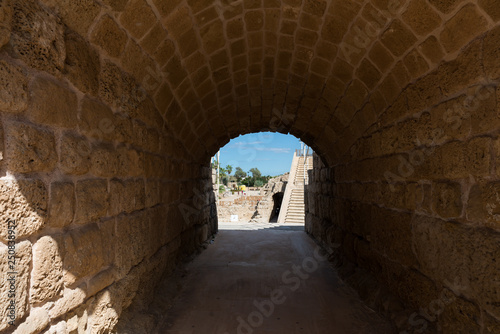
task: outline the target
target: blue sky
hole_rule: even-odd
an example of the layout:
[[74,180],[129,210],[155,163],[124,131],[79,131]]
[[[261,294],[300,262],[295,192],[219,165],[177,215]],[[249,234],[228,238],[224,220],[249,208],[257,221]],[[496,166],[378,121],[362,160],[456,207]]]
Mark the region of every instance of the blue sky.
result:
[[292,135],[284,135],[279,133],[265,132],[257,133],[244,135],[233,139],[220,150],[220,159],[222,168],[228,165],[233,165],[233,170],[232,174],[234,174],[234,169],[238,166],[242,168],[247,173],[251,168],[256,167],[261,171],[262,175],[269,175],[274,176],[289,172],[293,156],[293,152],[300,147],[300,141]]

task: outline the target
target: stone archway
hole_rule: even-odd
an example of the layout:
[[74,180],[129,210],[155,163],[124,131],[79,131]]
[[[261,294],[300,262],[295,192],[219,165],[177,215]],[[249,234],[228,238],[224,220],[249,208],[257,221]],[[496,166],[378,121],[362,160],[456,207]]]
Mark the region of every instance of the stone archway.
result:
[[[380,286],[388,285],[407,310],[425,307],[444,292],[457,300],[436,318],[441,326],[455,332],[459,323],[474,332],[498,328],[498,266],[497,171],[499,123],[497,97],[499,71],[500,17],[495,1],[376,0],[330,1],[296,0],[221,0],[217,1],[171,0],[100,0],[79,2],[60,0],[5,0],[0,2],[0,29],[1,197],[2,216],[0,236],[2,260],[8,252],[8,218],[18,222],[16,238],[19,266],[15,323],[21,326],[82,326],[96,332],[108,332],[139,290],[139,286],[152,286],[158,270],[171,268],[179,255],[191,252],[216,229],[208,159],[234,136],[266,130],[290,133],[302,139],[319,154],[308,199],[308,230],[318,239],[339,251],[339,257],[350,261],[361,272],[371,272]],[[0,331],[7,328],[7,310],[1,311]]]

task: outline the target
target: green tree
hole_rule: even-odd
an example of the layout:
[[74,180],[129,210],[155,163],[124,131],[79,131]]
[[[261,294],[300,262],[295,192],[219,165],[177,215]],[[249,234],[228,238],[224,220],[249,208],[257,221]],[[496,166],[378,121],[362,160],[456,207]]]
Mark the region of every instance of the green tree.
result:
[[259,179],[261,176],[261,172],[257,169],[259,168],[253,168],[251,169],[250,169],[249,173],[252,173],[253,178],[255,179]]
[[257,187],[262,187],[264,185],[264,181],[261,179],[257,179],[256,181],[255,179],[254,186]]
[[228,175],[231,175],[233,168],[231,165],[227,165],[225,168],[226,171]]
[[237,179],[237,182],[241,182],[241,180],[245,178],[247,175],[247,173],[242,170],[241,167],[236,167],[236,169],[234,175]]

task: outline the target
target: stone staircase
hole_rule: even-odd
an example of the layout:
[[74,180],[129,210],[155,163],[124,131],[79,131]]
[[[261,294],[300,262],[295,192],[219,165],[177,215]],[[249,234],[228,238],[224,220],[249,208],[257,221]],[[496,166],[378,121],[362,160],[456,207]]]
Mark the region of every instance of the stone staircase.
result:
[[302,189],[293,189],[292,191],[285,218],[285,223],[292,223],[305,224],[305,217],[304,194],[303,187]]
[[305,165],[304,162],[304,157],[295,155],[294,156],[290,173],[291,178],[287,187],[282,205],[281,213],[278,222],[298,224],[305,224],[304,186],[304,185],[308,183],[308,175],[307,170],[312,169],[312,157],[308,155]]

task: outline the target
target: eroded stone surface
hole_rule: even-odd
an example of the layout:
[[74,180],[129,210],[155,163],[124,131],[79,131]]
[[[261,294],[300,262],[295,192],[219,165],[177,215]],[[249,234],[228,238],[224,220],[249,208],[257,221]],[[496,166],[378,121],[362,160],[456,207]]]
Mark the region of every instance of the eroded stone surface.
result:
[[51,171],[55,166],[57,159],[57,154],[55,148],[55,141],[54,136],[51,132],[25,124],[18,123],[5,124],[5,134],[8,139],[6,143],[6,158],[8,162],[8,167],[11,171],[23,173]]
[[110,257],[114,255],[109,253],[113,244],[111,237],[110,231],[100,229],[96,224],[91,224],[72,231],[64,239],[65,256],[63,260],[64,282],[65,286],[70,286],[77,281],[86,276],[100,271],[102,267],[110,264]]
[[[178,204],[193,205],[193,188],[210,194],[209,173],[200,170],[218,149],[237,135],[271,129],[296,135],[313,147],[327,166],[314,175],[307,201],[307,230],[331,249],[349,283],[356,284],[370,306],[391,313],[391,318],[400,320],[402,307],[420,309],[439,296],[443,285],[459,298],[435,323],[447,332],[494,332],[498,321],[497,252],[498,247],[497,192],[499,145],[498,91],[496,82],[500,72],[498,10],[495,0],[463,1],[456,0],[368,1],[232,1],[0,0],[0,213],[18,220],[18,236],[35,244],[35,252],[27,285],[20,305],[28,331],[110,331],[119,316],[136,295],[153,288],[154,282],[144,278],[165,267],[151,258],[173,239],[172,254],[187,254],[216,229],[214,194],[204,196],[202,208],[186,223]],[[44,277],[46,262],[58,268],[57,256],[42,262],[36,242],[62,233],[65,289],[61,298],[57,270]],[[49,310],[52,328],[40,328],[47,322],[39,309]],[[162,258],[171,267],[175,262],[174,256]],[[31,317],[25,305],[35,305]],[[396,294],[386,298],[389,288]]]
[[[19,324],[21,319],[29,312],[29,290],[30,268],[32,258],[31,245],[30,241],[23,241],[21,242],[16,242],[15,251],[15,263],[9,262],[8,254],[9,248],[4,244],[0,244],[0,270],[4,275],[5,279],[0,284],[0,299],[2,305],[8,306],[13,299],[15,306],[15,323]],[[10,326],[8,322],[13,319],[8,318],[9,314],[9,310],[5,307],[0,310],[0,314],[2,318],[0,321],[0,330],[4,330]],[[14,270],[17,273],[14,278],[15,286],[11,288],[10,281],[6,280],[12,278],[12,275],[6,274]],[[12,298],[8,297],[13,291],[15,296]],[[13,270],[11,265],[15,265]]]
[[85,224],[96,220],[104,216],[106,216],[109,204],[109,199],[107,181],[102,179],[92,179],[88,180],[80,181],[76,183],[76,199],[75,222],[78,224]]
[[57,296],[62,292],[63,284],[62,256],[61,255],[64,251],[61,236],[52,237],[46,236],[39,239],[33,246],[33,268],[31,276],[30,303],[39,303]]
[[27,78],[23,69],[18,66],[13,65],[2,60],[0,63],[0,110],[4,112],[19,113],[26,109],[28,100]]
[[0,213],[1,218],[0,225],[2,228],[0,232],[0,237],[4,243],[8,236],[8,219],[15,220],[17,225],[16,230],[16,238],[28,236],[36,232],[43,227],[46,222],[49,197],[46,186],[41,180],[0,180]]
[[40,6],[36,1],[27,0],[25,1],[14,1],[12,21],[12,33],[10,42],[16,55],[32,67],[54,74],[63,69],[65,56],[64,33],[63,26],[60,19]]
[[30,118],[34,123],[50,125],[68,128],[74,128],[77,123],[77,99],[75,94],[66,88],[52,81],[41,77],[36,77],[30,87],[30,107],[28,113]]

